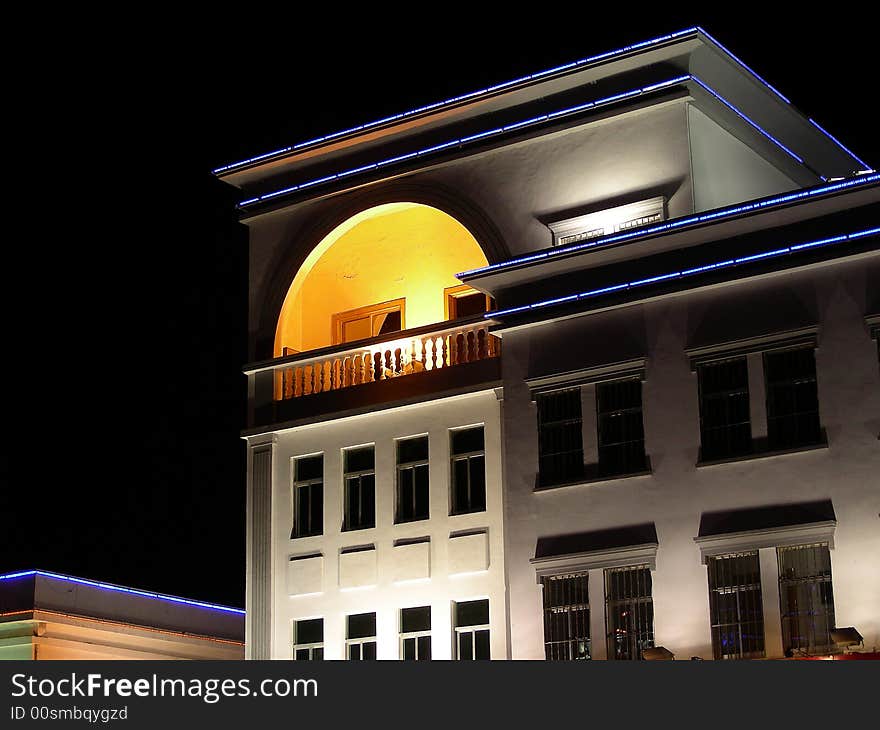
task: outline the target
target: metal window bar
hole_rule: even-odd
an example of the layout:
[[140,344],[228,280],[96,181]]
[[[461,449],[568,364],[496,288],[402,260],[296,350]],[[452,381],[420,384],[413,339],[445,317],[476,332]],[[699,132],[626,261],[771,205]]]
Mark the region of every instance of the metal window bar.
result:
[[574,388],[538,394],[537,403],[539,434],[539,478],[542,485],[559,484],[574,481],[584,476],[581,398],[580,388]]
[[700,403],[701,459],[708,460],[728,458],[747,454],[752,451],[752,443],[747,358],[740,357],[700,364],[697,369],[699,383]]
[[545,656],[546,660],[565,661],[591,659],[590,619],[588,589],[588,572],[545,577],[541,581],[543,589]]
[[646,469],[642,404],[642,393],[641,380],[637,378],[598,383],[596,400],[597,418],[599,470],[602,475],[613,475],[638,473]]
[[818,395],[814,351],[811,346],[763,353],[765,367],[769,447],[774,450],[778,450],[819,443],[821,438]]
[[710,557],[707,564],[708,570],[711,627],[714,659],[736,659],[759,658],[764,656],[764,629],[759,557],[757,550]]
[[649,566],[642,565],[608,569],[605,570],[606,592],[606,613],[607,655],[610,660],[639,660],[643,658],[642,651],[653,646],[654,638],[653,619],[652,584]]
[[830,633],[835,623],[830,554],[827,542],[777,548],[779,576],[780,609],[782,622],[783,646],[786,656],[798,654],[807,655],[826,653],[834,648]]

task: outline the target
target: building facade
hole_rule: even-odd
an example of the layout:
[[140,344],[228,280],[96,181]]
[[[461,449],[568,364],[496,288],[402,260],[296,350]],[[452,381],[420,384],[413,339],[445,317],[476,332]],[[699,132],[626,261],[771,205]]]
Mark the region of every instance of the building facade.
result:
[[244,658],[244,610],[43,571],[30,570],[0,575],[0,660],[240,660]]
[[877,335],[880,318],[880,175],[701,29],[689,29],[220,168],[214,173],[243,191],[239,209],[250,238],[248,485],[247,657],[261,659],[506,659],[777,658],[828,654],[846,643],[835,629],[855,627],[865,650],[880,645],[880,574],[871,557],[880,546],[880,376]]

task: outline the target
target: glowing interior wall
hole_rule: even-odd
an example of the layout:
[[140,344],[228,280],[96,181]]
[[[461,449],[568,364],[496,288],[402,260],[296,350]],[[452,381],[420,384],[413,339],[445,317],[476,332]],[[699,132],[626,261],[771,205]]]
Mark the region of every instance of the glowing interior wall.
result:
[[332,314],[398,298],[406,298],[404,327],[409,328],[442,321],[444,317],[444,288],[458,285],[455,273],[489,263],[479,245],[467,229],[446,213],[425,205],[409,203],[395,203],[375,207],[354,216],[328,234],[310,254],[296,275],[285,299],[276,331],[275,356],[281,355],[284,346],[300,351],[331,345]]

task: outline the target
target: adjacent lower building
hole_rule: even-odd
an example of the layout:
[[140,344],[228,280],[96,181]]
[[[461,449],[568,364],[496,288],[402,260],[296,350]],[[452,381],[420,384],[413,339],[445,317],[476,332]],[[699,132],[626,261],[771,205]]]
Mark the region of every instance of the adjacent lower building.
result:
[[0,576],[0,660],[240,660],[244,658],[244,610],[43,571],[30,570]]
[[802,657],[875,650],[880,644],[880,575],[873,557],[880,548],[880,175],[702,29],[691,28],[226,166],[214,173],[242,191],[239,211],[250,241],[248,470],[247,657],[255,659],[713,659]]

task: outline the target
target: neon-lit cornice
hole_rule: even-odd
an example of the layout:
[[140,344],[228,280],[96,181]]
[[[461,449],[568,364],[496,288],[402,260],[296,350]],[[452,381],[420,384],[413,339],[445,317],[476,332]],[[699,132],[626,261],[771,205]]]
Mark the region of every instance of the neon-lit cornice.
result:
[[667,272],[629,282],[625,282],[579,293],[497,311],[489,312],[484,315],[487,320],[507,315],[531,311],[558,304],[583,300],[613,292],[633,289],[666,280],[679,279],[710,271],[732,267],[758,260],[773,258],[798,252],[803,250],[826,246],[869,236],[880,235],[880,227],[854,232],[769,250],[747,256],[714,262],[680,271]]
[[785,194],[676,219],[661,224],[653,225],[565,246],[560,246],[479,268],[456,274],[457,278],[465,278],[514,267],[527,263],[606,245],[671,231],[708,222],[732,217],[745,213],[752,212],[841,190],[861,186],[880,181],[880,172],[840,181]]
[[497,137],[585,111],[605,106],[663,89],[693,81],[718,101],[742,119],[760,134],[799,164],[805,165],[804,160],[696,76],[685,74],[668,80],[548,113],[449,141],[426,148],[302,183],[244,200],[237,205],[242,209],[288,194],[372,170],[381,169],[406,160],[423,157],[448,148],[467,146],[477,141]]
[[215,174],[226,172],[260,161],[351,134],[363,131],[391,122],[397,121],[443,107],[489,94],[522,83],[539,79],[553,74],[663,43],[701,31],[697,26],[668,34],[582,59],[577,61],[561,65],[437,102],[426,105],[394,115],[322,136],[217,168],[211,171]]
[[241,609],[151,592],[100,582],[68,576],[41,570],[29,570],[4,575],[0,575],[0,581],[35,575],[51,578],[77,584],[84,585],[108,591],[135,595],[177,604],[182,604],[229,613],[244,615],[245,611]]
[[[321,136],[216,168],[212,172],[216,174],[227,173],[263,161],[346,136],[371,129],[385,124],[402,120],[447,106],[470,100],[520,84],[540,79],[555,74],[602,61],[606,61],[625,54],[659,45],[678,38],[698,33],[702,35],[773,94],[787,105],[792,106],[791,101],[710,34],[699,26],[695,26],[568,63],[447,99],[360,125]],[[867,170],[869,166],[811,118],[811,123],[842,150],[851,156]]]

